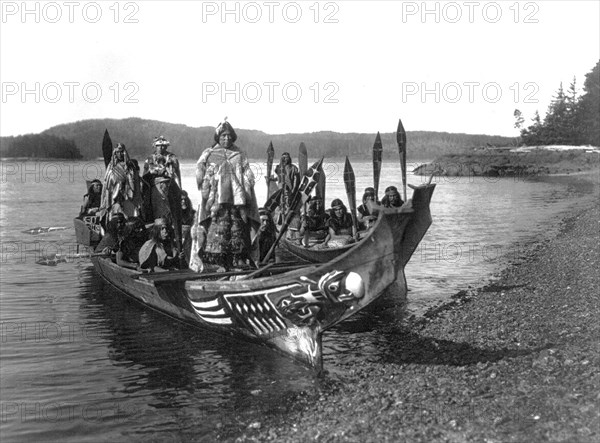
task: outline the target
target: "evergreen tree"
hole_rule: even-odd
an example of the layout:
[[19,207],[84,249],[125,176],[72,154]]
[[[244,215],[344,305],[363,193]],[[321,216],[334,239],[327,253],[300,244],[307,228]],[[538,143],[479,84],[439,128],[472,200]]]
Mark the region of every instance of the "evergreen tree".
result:
[[587,73],[584,83],[584,88],[585,92],[580,99],[577,107],[576,118],[576,127],[582,143],[596,146],[600,146],[600,60],[588,75]]

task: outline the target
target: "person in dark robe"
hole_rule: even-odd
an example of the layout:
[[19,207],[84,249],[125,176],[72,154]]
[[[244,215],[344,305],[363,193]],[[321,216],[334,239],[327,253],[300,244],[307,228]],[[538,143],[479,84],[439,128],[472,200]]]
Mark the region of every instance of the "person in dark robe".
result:
[[384,207],[389,208],[401,207],[404,203],[401,198],[400,194],[395,186],[390,186],[386,188],[384,197],[382,198],[381,202]]
[[109,254],[114,254],[117,252],[119,243],[122,239],[124,235],[126,224],[126,216],[122,213],[115,213],[108,222],[106,231],[99,243],[96,247],[95,251],[108,255]]
[[[276,227],[272,219],[271,212],[264,208],[259,208],[260,226],[257,237],[259,253],[259,261],[262,262],[275,242],[277,234]],[[275,261],[275,254],[272,254],[270,261]]]
[[139,266],[139,252],[144,243],[148,240],[148,237],[145,225],[142,219],[138,217],[132,217],[127,220],[124,233],[118,243],[118,249],[116,253],[116,263],[120,266],[132,269],[137,269]]
[[184,190],[181,191],[181,211],[182,229],[183,247],[185,262],[181,264],[182,267],[186,267],[190,260],[192,242],[191,229],[194,223],[196,211],[192,206],[192,203],[187,192]]

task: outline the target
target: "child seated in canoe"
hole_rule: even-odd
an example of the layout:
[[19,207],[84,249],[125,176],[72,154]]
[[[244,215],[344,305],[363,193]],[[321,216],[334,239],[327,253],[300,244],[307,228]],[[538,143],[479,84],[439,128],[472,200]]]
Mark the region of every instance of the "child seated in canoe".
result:
[[323,203],[322,199],[318,197],[313,197],[308,206],[306,214],[302,216],[300,230],[299,232],[302,239],[302,244],[307,247],[324,241],[329,231],[327,214],[323,211]]
[[144,243],[148,240],[145,224],[139,217],[132,217],[127,220],[124,233],[121,238],[118,244],[118,249],[116,253],[116,263],[120,266],[132,269],[137,269],[139,265],[139,252]]
[[162,272],[179,268],[180,261],[184,258],[183,252],[179,252],[174,246],[173,241],[174,236],[170,225],[165,218],[160,218],[155,220],[151,233],[151,238],[143,244],[139,252],[139,269],[143,271],[154,272]]

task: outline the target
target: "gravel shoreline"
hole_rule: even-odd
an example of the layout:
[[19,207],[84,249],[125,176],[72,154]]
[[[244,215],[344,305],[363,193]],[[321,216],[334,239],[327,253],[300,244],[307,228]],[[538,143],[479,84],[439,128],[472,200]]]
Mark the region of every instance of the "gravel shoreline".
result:
[[[389,344],[379,361],[350,363],[323,378],[322,389],[294,398],[289,404],[247,429],[236,441],[285,441],[290,442],[323,441],[380,442],[385,441],[434,442],[527,442],[550,441],[589,442],[600,441],[600,209],[597,173],[586,178],[594,183],[594,191],[561,224],[559,235],[531,244],[524,250],[519,262],[511,265],[490,285],[469,292],[462,291],[450,302],[407,325],[391,325],[382,332]],[[221,435],[226,440],[234,437]]]

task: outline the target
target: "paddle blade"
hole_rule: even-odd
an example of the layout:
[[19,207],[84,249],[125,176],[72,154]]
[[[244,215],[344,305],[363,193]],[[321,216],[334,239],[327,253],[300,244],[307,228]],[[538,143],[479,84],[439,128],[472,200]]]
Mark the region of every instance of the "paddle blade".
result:
[[322,199],[324,205],[326,194],[326,176],[323,169],[322,164],[318,171],[319,173],[319,180],[316,186],[315,192],[316,196]]
[[272,174],[272,170],[274,158],[274,148],[272,142],[270,142],[267,151],[267,172],[265,178],[267,185],[267,198],[270,198],[277,189],[277,186],[274,180],[271,179]]
[[356,196],[355,175],[352,167],[347,156],[346,158],[343,175],[344,183],[348,200],[349,206],[351,210],[356,210]]
[[272,142],[270,142],[268,147],[267,150],[267,172],[266,176],[270,178],[272,173],[272,169],[274,158],[274,148]]
[[406,133],[403,126],[401,119],[399,119],[398,127],[396,136],[399,150],[401,171],[402,175],[403,191],[404,201],[406,201],[406,152],[407,142]]
[[382,154],[383,148],[381,140],[380,133],[378,132],[374,143],[372,152],[373,156],[373,172],[375,195],[375,201],[378,201],[378,191],[379,187],[380,177],[382,162]]
[[112,156],[113,146],[112,141],[110,137],[107,129],[105,129],[104,137],[103,138],[102,149],[103,159],[104,157],[105,168],[109,164]]
[[298,166],[301,177],[302,176],[307,172],[308,166],[308,158],[307,149],[304,143],[302,142],[301,142],[299,147],[298,162]]
[[290,206],[290,212],[294,212],[298,211],[302,203],[308,200],[312,191],[319,181],[320,173],[322,169],[323,158],[313,164],[305,173],[298,189],[294,195],[294,197]]

